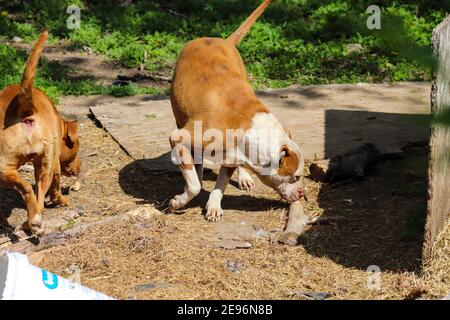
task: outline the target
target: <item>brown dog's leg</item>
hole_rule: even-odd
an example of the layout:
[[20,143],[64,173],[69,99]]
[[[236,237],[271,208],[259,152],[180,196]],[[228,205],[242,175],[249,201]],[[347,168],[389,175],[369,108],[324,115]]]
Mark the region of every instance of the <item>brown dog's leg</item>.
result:
[[34,233],[38,235],[43,234],[44,230],[44,225],[41,213],[39,209],[34,191],[32,185],[25,180],[21,178],[16,170],[12,170],[8,171],[2,171],[3,173],[0,179],[0,185],[16,190],[22,197],[26,205],[28,213],[28,221],[24,225],[25,228],[30,229]]
[[60,182],[61,176],[61,171],[59,161],[58,161],[57,165],[54,166],[58,167],[54,169],[54,171],[53,180],[49,191],[50,197],[51,202],[57,205],[63,206],[67,206],[69,205],[69,201],[62,195],[61,190]]
[[51,160],[49,156],[43,156],[45,157],[33,159],[33,163],[35,170],[35,189],[38,207],[41,213],[45,212],[44,211],[44,207],[45,199],[46,195],[50,188],[53,178],[53,173]]
[[214,189],[210,194],[209,199],[206,206],[207,211],[205,216],[208,221],[217,221],[223,218],[223,211],[221,207],[221,202],[225,189],[229,182],[233,174],[237,167],[229,167],[221,166],[216,183]]

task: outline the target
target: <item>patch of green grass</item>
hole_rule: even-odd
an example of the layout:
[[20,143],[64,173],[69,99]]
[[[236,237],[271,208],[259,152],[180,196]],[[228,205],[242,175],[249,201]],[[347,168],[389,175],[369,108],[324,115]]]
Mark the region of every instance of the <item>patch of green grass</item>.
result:
[[[56,105],[61,95],[93,95],[95,94],[117,96],[131,96],[139,94],[167,94],[167,92],[158,88],[150,88],[142,87],[132,84],[125,86],[104,86],[96,84],[93,80],[87,79],[73,79],[67,75],[70,70],[56,62],[43,61],[38,68],[35,82],[35,86],[43,90]],[[28,56],[25,52],[0,44],[0,69],[4,73],[0,80],[0,88],[4,88],[8,85],[21,82],[23,72]]]
[[138,86],[132,83],[131,84],[123,86],[110,86],[105,88],[105,90],[102,94],[110,95],[115,97],[132,96],[142,94],[152,94],[150,95],[162,94],[166,95],[168,94],[167,90],[160,89],[158,88],[148,87],[144,87]]
[[[444,18],[446,12],[450,12],[450,2],[443,0],[376,0],[372,1],[354,0],[275,0],[238,47],[244,59],[254,87],[282,87],[294,84],[307,84],[429,80],[433,62],[430,53],[430,41],[432,29]],[[41,0],[31,0],[4,5],[9,15],[0,17],[0,34],[8,39],[18,35],[27,41],[34,40],[44,27],[48,28],[52,36],[50,41],[69,40],[77,47],[88,46],[98,53],[131,68],[144,64],[147,70],[164,73],[170,75],[179,52],[186,42],[201,36],[228,37],[257,6],[262,0],[241,1],[231,0],[187,0],[153,1],[135,0],[130,5],[122,6],[123,1]],[[370,4],[378,4],[382,9],[382,30],[368,30],[366,26],[367,15],[366,10]],[[68,3],[81,6],[81,29],[69,30],[66,25]],[[357,43],[363,47],[361,51],[350,52],[346,46]],[[140,92],[134,88],[128,88],[127,93]],[[122,89],[111,89],[111,92],[122,94]]]
[[152,113],[148,114],[147,114],[144,116],[148,119],[155,119],[156,117],[156,115]]
[[65,224],[59,227],[60,231],[65,231],[73,228],[76,224],[75,220],[72,219],[70,220]]

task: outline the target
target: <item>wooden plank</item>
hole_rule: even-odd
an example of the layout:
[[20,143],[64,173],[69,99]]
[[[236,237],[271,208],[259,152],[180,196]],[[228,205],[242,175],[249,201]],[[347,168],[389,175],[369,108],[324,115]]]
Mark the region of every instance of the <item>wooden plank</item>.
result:
[[[450,126],[435,124],[432,127],[432,133],[430,141],[430,150],[431,154],[430,158],[429,179],[429,194],[427,218],[425,229],[425,238],[423,250],[423,257],[425,261],[432,255],[433,247],[436,238],[448,219],[450,214]],[[431,102],[433,115],[438,116],[450,111],[450,16],[434,29],[432,40],[434,53],[438,61],[438,70],[435,76],[435,80],[432,87]]]

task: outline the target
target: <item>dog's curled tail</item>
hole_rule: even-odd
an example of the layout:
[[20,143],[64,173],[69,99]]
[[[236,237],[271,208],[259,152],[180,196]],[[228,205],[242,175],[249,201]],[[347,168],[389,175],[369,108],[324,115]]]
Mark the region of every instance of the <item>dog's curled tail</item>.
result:
[[48,31],[44,31],[41,35],[34,47],[28,59],[23,76],[21,84],[21,91],[31,98],[32,92],[33,84],[36,72],[36,68],[40,58],[44,44],[48,37]]
[[242,39],[250,29],[251,27],[261,15],[267,7],[273,1],[271,0],[265,0],[244,22],[233,34],[229,36],[227,40],[231,42],[233,45],[237,45]]

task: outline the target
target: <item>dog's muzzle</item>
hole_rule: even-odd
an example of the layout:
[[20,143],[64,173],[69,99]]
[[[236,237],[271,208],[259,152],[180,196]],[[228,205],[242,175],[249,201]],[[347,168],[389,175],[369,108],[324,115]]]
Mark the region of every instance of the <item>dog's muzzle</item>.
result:
[[303,187],[303,183],[300,181],[298,181],[294,183],[287,183],[279,187],[277,191],[278,191],[282,198],[290,203],[294,202],[301,199],[303,197],[305,197],[305,188]]

